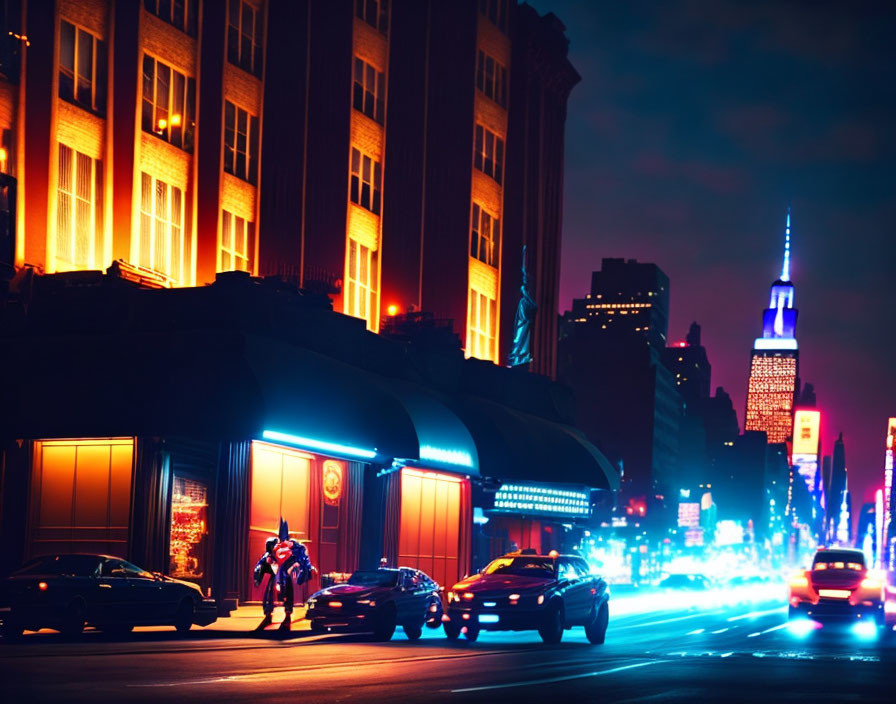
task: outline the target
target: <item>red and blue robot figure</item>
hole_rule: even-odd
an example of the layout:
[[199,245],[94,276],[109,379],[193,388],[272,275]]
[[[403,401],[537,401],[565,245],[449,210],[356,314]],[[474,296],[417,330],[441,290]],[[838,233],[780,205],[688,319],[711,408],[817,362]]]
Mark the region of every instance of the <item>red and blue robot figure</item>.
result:
[[285,618],[280,626],[280,630],[289,631],[291,626],[291,616],[294,605],[294,586],[308,582],[314,569],[311,563],[305,546],[296,540],[289,537],[288,524],[281,517],[278,537],[270,537],[266,542],[266,550],[257,563],[254,572],[254,584],[259,587],[266,574],[270,576],[264,589],[263,604],[264,618],[256,630],[263,630],[272,624],[272,615],[277,595],[283,600]]

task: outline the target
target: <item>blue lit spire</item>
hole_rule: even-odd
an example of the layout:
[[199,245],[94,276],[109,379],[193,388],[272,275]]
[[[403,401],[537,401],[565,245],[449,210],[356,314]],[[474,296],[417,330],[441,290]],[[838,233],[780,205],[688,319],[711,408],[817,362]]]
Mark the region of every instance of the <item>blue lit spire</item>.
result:
[[788,204],[787,212],[785,234],[785,247],[782,271],[780,280],[785,282],[790,280],[790,226],[791,208]]

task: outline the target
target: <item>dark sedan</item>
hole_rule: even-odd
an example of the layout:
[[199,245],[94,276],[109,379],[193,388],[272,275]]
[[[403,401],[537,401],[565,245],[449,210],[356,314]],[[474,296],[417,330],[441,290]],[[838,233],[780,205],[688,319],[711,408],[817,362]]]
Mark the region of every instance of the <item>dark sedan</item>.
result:
[[156,573],[150,573],[120,558],[105,555],[75,554],[46,556],[31,561],[15,572],[0,586],[0,616],[3,636],[8,639],[18,637],[26,630],[55,629],[67,635],[79,635],[87,624],[106,632],[121,634],[129,632],[136,626],[171,625],[183,634],[194,624],[205,626],[217,620],[215,600],[204,598],[198,586]]
[[479,573],[461,581],[450,590],[447,617],[444,622],[445,634],[454,640],[463,632],[468,640],[475,640],[481,630],[537,630],[545,643],[559,643],[564,630],[579,625],[584,626],[587,638],[593,644],[603,644],[608,624],[608,607],[609,593],[606,581],[592,574],[583,557],[552,554],[548,555],[510,554],[492,561]]
[[312,632],[372,632],[377,640],[389,640],[399,624],[409,639],[416,640],[421,637],[424,624],[437,629],[442,619],[442,606],[437,584],[424,573],[414,569],[401,567],[397,569],[360,570],[353,573],[346,583],[335,585],[317,592],[309,599],[306,618],[310,620]]

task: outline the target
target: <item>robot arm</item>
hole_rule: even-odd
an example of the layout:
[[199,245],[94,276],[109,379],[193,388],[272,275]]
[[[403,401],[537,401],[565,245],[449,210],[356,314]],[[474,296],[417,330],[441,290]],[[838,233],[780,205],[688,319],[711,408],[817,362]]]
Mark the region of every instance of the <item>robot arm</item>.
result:
[[271,568],[269,562],[269,553],[265,552],[258,561],[253,572],[253,580],[256,587],[260,585],[264,577],[265,573],[270,572]]

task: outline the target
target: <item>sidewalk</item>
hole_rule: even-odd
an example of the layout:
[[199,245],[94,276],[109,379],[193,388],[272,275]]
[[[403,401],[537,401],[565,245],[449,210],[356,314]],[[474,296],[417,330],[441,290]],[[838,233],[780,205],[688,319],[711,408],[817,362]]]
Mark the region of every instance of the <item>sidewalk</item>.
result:
[[[261,604],[241,605],[227,617],[219,617],[216,622],[204,627],[193,626],[193,630],[210,631],[226,631],[232,633],[253,632],[262,620],[264,616]],[[310,622],[305,620],[306,606],[296,606],[292,616],[291,632],[310,632]],[[273,624],[264,632],[276,632],[284,617],[283,607],[279,606],[273,612]]]

